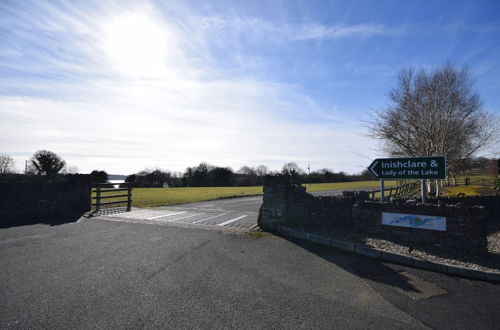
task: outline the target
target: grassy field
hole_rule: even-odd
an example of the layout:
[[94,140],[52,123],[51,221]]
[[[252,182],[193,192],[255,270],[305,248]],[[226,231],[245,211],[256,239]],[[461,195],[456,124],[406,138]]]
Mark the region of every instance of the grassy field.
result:
[[[145,207],[162,206],[212,200],[224,198],[238,197],[262,195],[262,186],[253,186],[251,187],[191,187],[169,188],[134,188],[132,197],[133,201],[132,205],[136,207]],[[379,181],[359,181],[357,182],[323,183],[319,184],[303,184],[308,192],[362,188],[369,190],[379,189],[380,185]],[[488,187],[471,185],[467,186],[447,187],[444,192],[443,196],[456,196],[459,192],[468,196],[484,194],[489,194],[494,191]],[[459,180],[463,181],[465,177],[470,177],[473,183],[477,180],[493,178],[482,171],[476,170],[471,170],[460,176]],[[398,186],[398,181],[385,181],[385,187]],[[113,199],[109,199],[105,201],[113,201]]]
[[[224,198],[260,195],[263,193],[262,186],[252,186],[250,187],[190,187],[168,188],[134,188],[132,198],[133,202],[132,205],[136,207],[145,207],[162,206],[212,200]],[[324,183],[320,184],[304,184],[308,192],[331,190],[362,188],[375,189],[379,188],[379,181],[362,181],[358,182]],[[387,181],[386,186],[393,186],[397,185],[397,181]],[[112,201],[115,199],[109,199],[105,201]]]
[[132,197],[133,201],[132,205],[138,207],[144,207],[161,206],[194,202],[211,200],[232,197],[238,197],[258,195],[262,194],[262,186],[254,186],[252,187],[190,187],[168,188],[134,188]]
[[472,169],[458,175],[458,179],[459,183],[463,183],[464,182],[466,177],[468,177],[471,181],[472,182],[479,182],[482,180],[489,181],[495,179],[495,176],[490,175],[487,170],[483,169]]
[[[365,188],[370,188],[370,190],[376,189],[380,189],[380,181],[358,181],[356,182],[347,182],[331,183],[309,184],[302,184],[306,187],[306,191],[310,192],[332,190],[346,189]],[[385,187],[397,186],[399,181],[391,181],[385,180]]]
[[485,186],[470,185],[468,186],[459,186],[447,187],[443,188],[442,196],[457,196],[457,194],[463,194],[466,196],[473,196],[488,195],[495,194],[495,190],[493,188]]
[[[134,188],[132,197],[133,201],[132,205],[136,207],[147,207],[162,206],[212,200],[224,198],[238,197],[262,195],[262,186],[252,186],[250,187],[190,187],[168,188]],[[360,181],[356,182],[323,183],[319,184],[303,184],[308,192],[362,188],[369,190],[379,189],[380,185],[379,181]],[[457,193],[462,193],[466,195],[477,195],[485,193],[489,193],[493,191],[485,186],[464,186],[450,187],[446,188],[445,195],[450,196],[456,196]],[[467,173],[469,177],[476,179],[491,178],[483,173],[475,171]],[[385,187],[397,186],[399,181],[385,181]],[[106,201],[111,201],[114,199],[110,199]]]
[[[485,186],[491,184],[495,177],[491,175],[484,169],[472,169],[458,175],[458,186],[446,187],[443,189],[442,196],[457,196],[457,194],[463,194],[466,196],[471,196],[486,195],[495,194],[495,190],[491,187]],[[469,178],[470,182],[470,185],[464,186],[465,178]]]

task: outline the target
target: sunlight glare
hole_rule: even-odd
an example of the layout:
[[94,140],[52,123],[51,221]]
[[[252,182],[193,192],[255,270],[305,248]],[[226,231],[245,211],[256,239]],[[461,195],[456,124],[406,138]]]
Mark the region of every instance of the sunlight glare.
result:
[[153,19],[144,14],[131,14],[113,19],[104,26],[104,40],[103,45],[105,52],[116,69],[124,74],[141,77],[145,77],[156,76],[163,73],[166,68],[165,63],[167,40],[165,31],[160,24],[156,23]]

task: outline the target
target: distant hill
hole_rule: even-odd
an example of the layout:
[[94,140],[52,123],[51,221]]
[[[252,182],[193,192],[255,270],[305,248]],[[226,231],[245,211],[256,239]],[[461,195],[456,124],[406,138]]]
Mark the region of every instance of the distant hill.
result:
[[125,175],[109,174],[108,175],[108,180],[125,180],[127,176]]

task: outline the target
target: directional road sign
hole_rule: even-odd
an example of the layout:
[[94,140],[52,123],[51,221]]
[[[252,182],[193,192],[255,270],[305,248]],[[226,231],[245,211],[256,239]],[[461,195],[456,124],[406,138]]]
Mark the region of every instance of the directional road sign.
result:
[[432,157],[422,157],[400,158],[393,158],[375,159],[370,165],[368,169],[375,178],[382,179],[444,179],[446,176],[446,158],[443,156],[434,156]]

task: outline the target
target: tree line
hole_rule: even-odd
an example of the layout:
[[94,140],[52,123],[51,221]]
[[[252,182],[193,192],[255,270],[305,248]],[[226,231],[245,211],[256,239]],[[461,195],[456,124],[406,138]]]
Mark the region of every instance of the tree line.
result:
[[[295,163],[291,162],[284,164],[280,171],[271,171],[266,165],[260,165],[256,167],[242,166],[237,172],[229,167],[221,167],[202,162],[198,166],[188,167],[183,173],[155,168],[147,168],[137,173],[128,175],[124,181],[132,183],[136,187],[204,187],[227,186],[258,186],[263,184],[263,177],[268,174],[282,174],[292,176],[300,183],[319,183],[365,181],[374,179],[367,169],[358,174],[348,174],[342,171],[336,172],[330,169],[325,168],[307,173]],[[69,170],[66,162],[58,155],[50,151],[41,150],[34,153],[26,170],[26,174],[33,175],[52,176],[62,174],[74,174],[77,170]],[[496,160],[483,157],[476,157],[461,161],[460,171],[479,168],[486,170],[492,174],[496,173]],[[12,157],[5,155],[0,155],[0,175],[15,173],[14,163]],[[106,182],[108,178],[108,173],[102,170],[93,170],[90,175],[94,183]]]
[[[285,174],[296,178],[299,182],[308,183],[319,183],[367,180],[373,179],[366,170],[360,174],[349,175],[341,171],[335,172],[329,169],[323,169],[307,173],[295,163],[291,162],[284,164],[281,171],[270,171],[266,165],[260,165],[256,167],[243,166],[236,172],[230,167],[215,166],[202,161],[198,166],[189,167],[183,172],[175,172],[156,168],[152,169],[147,168],[137,173],[128,175],[125,181],[132,183],[137,187],[194,187],[227,186],[257,186],[263,184],[263,177],[268,174]],[[38,175],[50,177],[61,174],[72,174],[77,172],[76,168],[68,165],[62,157],[51,151],[39,150],[33,154],[25,169],[25,175]],[[11,156],[5,155],[0,155],[0,174],[6,174],[15,173],[14,162]],[[107,182],[108,178],[108,173],[102,170],[94,170],[90,173],[93,183]]]
[[183,173],[167,171],[159,169],[146,169],[138,173],[127,176],[125,181],[133,183],[137,187],[193,187],[238,186],[258,186],[263,184],[263,177],[268,174],[285,174],[296,178],[298,182],[308,183],[346,182],[351,181],[372,180],[373,178],[366,170],[359,174],[350,175],[343,172],[335,172],[330,169],[323,169],[307,173],[295,163],[285,163],[280,171],[271,171],[266,165],[260,165],[256,167],[246,166],[242,166],[239,170],[235,171],[229,167],[219,167],[203,162],[196,166],[187,168]]

